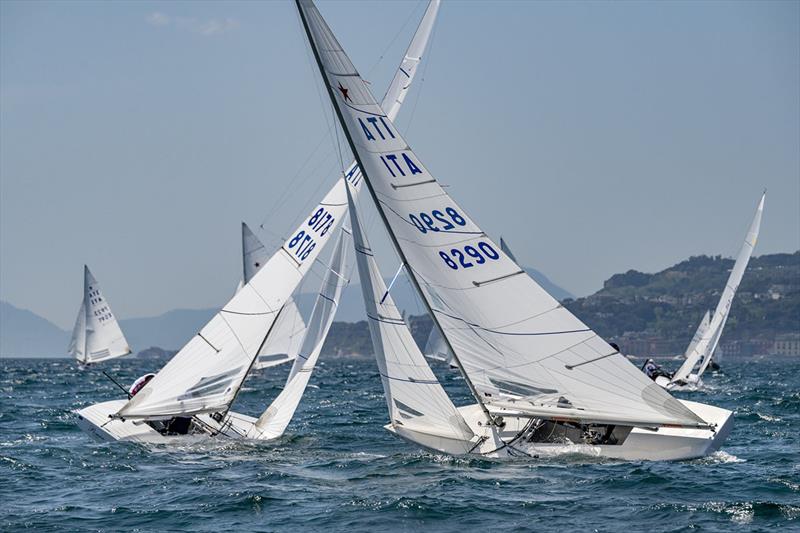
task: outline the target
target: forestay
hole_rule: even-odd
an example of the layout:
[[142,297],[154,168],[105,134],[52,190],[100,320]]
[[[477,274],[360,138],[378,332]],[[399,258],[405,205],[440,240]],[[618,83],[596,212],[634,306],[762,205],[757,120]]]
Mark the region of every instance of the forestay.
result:
[[87,266],[84,266],[84,281],[83,300],[75,324],[69,348],[69,352],[79,361],[84,364],[95,363],[131,354],[131,350],[107,301],[101,291],[98,283]]
[[[463,368],[486,402],[498,398],[527,398],[558,411],[558,405],[614,414],[616,420],[647,424],[703,425],[703,421],[643,374],[542,289],[504,253],[445,191],[413,152],[368,89],[311,0],[298,0],[301,16],[324,79],[350,145],[363,172],[380,213],[413,279],[421,286],[424,297]],[[491,176],[491,182],[503,181]]]
[[753,252],[758,237],[764,206],[766,192],[764,192],[759,202],[757,209],[735,263],[714,313],[710,324],[705,333],[695,346],[692,352],[672,378],[673,382],[686,381],[697,363],[701,364],[696,375],[701,376],[711,361],[713,354],[716,349],[730,311],[733,300]]
[[402,316],[389,293],[376,263],[366,235],[360,223],[358,212],[351,195],[349,209],[360,282],[374,351],[382,381],[392,426],[464,442],[462,452],[466,453],[474,446],[470,441],[474,435],[434,375],[414,340]]
[[336,231],[346,211],[346,197],[343,180],[339,180],[337,184],[276,252],[211,320],[178,353],[143,389],[120,410],[118,416],[128,418],[166,418],[174,416],[226,410],[234,398],[242,382],[272,329],[276,318],[327,242]]
[[316,300],[302,345],[282,391],[257,421],[248,437],[260,439],[276,439],[284,433],[296,410],[304,393],[333,321],[342,290],[349,280],[348,251],[350,244],[349,232],[342,227],[334,249],[327,272]]

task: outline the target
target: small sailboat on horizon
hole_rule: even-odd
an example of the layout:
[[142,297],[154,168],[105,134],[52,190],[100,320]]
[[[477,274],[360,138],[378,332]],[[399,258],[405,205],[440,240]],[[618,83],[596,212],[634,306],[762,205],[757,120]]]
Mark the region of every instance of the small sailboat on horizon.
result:
[[733,301],[755,247],[760,229],[766,194],[766,190],[761,197],[745,238],[713,315],[706,312],[685,354],[685,361],[672,376],[660,375],[654,376],[654,381],[666,389],[692,391],[703,386],[702,376],[711,364],[730,313]]
[[84,276],[83,299],[75,323],[68,351],[81,365],[85,366],[125,356],[133,353],[111,309],[108,301],[101,291],[99,284],[86,264],[84,266]]

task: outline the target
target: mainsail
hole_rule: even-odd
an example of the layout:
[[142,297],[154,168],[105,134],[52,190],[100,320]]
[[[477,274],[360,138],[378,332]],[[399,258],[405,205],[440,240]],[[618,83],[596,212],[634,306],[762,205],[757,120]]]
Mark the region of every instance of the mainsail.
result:
[[83,300],[75,324],[69,348],[69,352],[80,362],[84,364],[90,364],[131,354],[131,350],[107,301],[101,291],[98,283],[87,266],[84,266],[84,283]]
[[470,441],[475,436],[434,375],[414,340],[402,316],[389,293],[376,263],[366,235],[361,225],[355,202],[350,194],[350,214],[359,275],[374,351],[382,381],[392,426],[399,432],[411,431],[462,442],[464,454],[474,446]]
[[674,375],[671,381],[676,382],[686,381],[696,365],[701,362],[697,374],[701,376],[711,361],[728,318],[733,300],[753,252],[758,237],[764,206],[766,192],[764,192],[760,200],[755,214],[719,301],[709,326],[703,336],[696,344],[684,363]]
[[349,280],[349,268],[347,258],[350,243],[349,232],[342,227],[334,249],[327,272],[314,306],[306,333],[285,385],[281,392],[254,425],[250,438],[267,439],[276,439],[284,433],[298,406],[309,381],[333,321],[342,290]]
[[613,414],[615,420],[634,424],[702,426],[704,421],[643,374],[540,287],[497,246],[435,180],[376,101],[311,0],[297,0],[301,17],[320,70],[348,141],[362,171],[382,219],[411,277],[469,380],[479,402],[485,403],[500,399],[514,399],[522,411],[527,403],[556,415],[561,407]]
[[[277,317],[281,314],[291,295],[340,223],[347,206],[345,183],[349,181],[357,192],[362,182],[360,170],[354,161],[309,217],[284,244],[252,277],[205,327],[130,401],[119,411],[118,416],[132,418],[161,418],[206,412],[225,411],[235,398],[239,388],[271,333]],[[429,5],[384,99],[391,117],[395,117],[399,111],[429,38],[438,10],[439,0],[433,0]]]

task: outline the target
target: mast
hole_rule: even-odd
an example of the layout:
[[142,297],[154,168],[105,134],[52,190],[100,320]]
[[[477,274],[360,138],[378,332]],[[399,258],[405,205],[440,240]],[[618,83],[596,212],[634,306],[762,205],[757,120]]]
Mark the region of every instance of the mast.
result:
[[[361,172],[367,178],[365,182],[383,223],[386,228],[395,249],[404,264],[408,266],[407,271],[414,287],[421,296],[425,306],[435,325],[443,334],[443,330],[432,308],[424,296],[420,284],[397,239],[392,230],[385,212],[381,206],[379,199],[366,172],[360,156],[347,127],[341,127]],[[340,125],[346,123],[337,102],[320,57],[301,4],[301,0],[296,0],[296,4],[312,51],[326,87],[329,97],[338,117]],[[480,406],[490,424],[494,425],[495,421],[455,352],[447,336],[442,334],[448,348],[453,354],[453,359],[474,397]]]

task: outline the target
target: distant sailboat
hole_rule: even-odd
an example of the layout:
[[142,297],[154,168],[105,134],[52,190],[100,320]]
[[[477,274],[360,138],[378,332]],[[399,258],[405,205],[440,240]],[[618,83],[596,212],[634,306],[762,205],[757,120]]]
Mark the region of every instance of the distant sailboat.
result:
[[75,324],[69,348],[69,352],[83,365],[88,365],[124,356],[132,353],[129,345],[123,334],[106,298],[102,293],[98,283],[87,266],[84,266],[84,281],[83,300]]
[[[759,234],[765,199],[766,191],[760,199],[757,209],[735,263],[713,315],[705,328],[702,321],[689,347],[685,361],[671,378],[661,376],[656,379],[657,383],[668,389],[685,389],[692,390],[702,386],[702,375],[711,363],[730,312],[733,300],[753,252]],[[694,372],[696,366],[698,371]]]
[[[346,182],[357,192],[363,181],[358,167],[354,162],[308,217],[275,254],[265,260],[257,243],[243,230],[243,247],[245,259],[244,284],[212,320],[128,401],[118,400],[97,404],[78,411],[78,424],[87,432],[102,440],[122,440],[138,442],[167,442],[187,434],[270,440],[279,437],[285,430],[299,403],[332,322],[341,289],[346,282],[346,250],[349,246],[348,230],[336,231],[347,212]],[[328,241],[337,233],[341,234],[305,333],[304,339],[283,391],[258,419],[231,411],[231,407],[259,356],[278,330],[283,313],[291,313],[292,295]],[[383,100],[393,117],[398,113],[430,35],[440,1],[434,0],[428,6],[406,54]]]
[[[409,405],[389,404],[392,430],[421,446],[449,453],[477,453],[496,456],[521,454],[532,455],[557,450],[631,459],[679,459],[703,456],[719,448],[732,427],[732,413],[721,408],[676,399],[653,382],[542,289],[485,234],[429,172],[373,96],[311,0],[298,0],[298,9],[315,58],[346,138],[357,160],[381,220],[409,276],[454,355],[453,359],[477,403],[457,410],[459,415],[443,428],[440,415],[451,408],[443,401],[437,414]],[[389,306],[374,307],[375,296],[381,289],[376,275],[371,293],[364,289],[368,312],[376,313],[371,328],[376,352],[385,351],[387,363],[409,355],[410,348],[397,328],[406,328]],[[426,360],[417,356],[405,377],[385,371],[391,383],[403,381],[435,387],[434,379],[415,377]],[[369,245],[362,238],[360,246],[366,251]],[[432,430],[428,420],[439,419]]]

